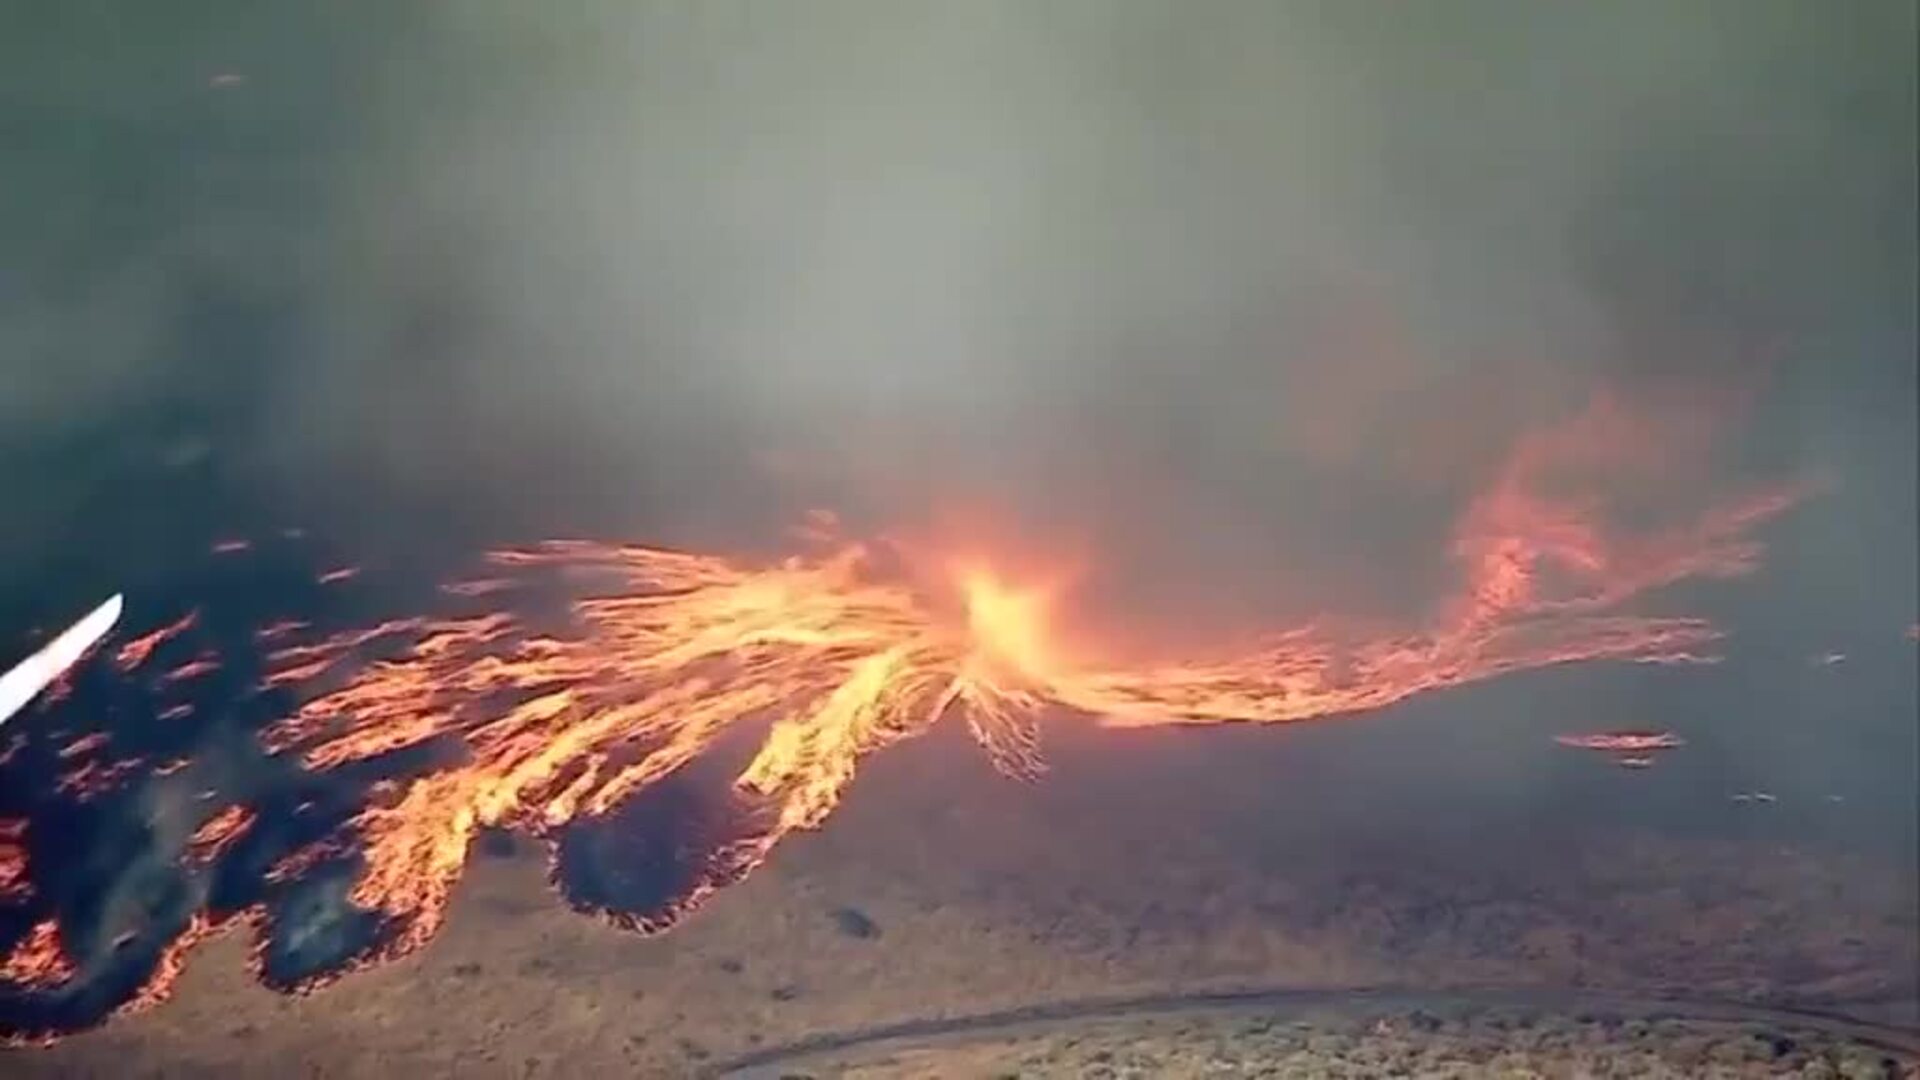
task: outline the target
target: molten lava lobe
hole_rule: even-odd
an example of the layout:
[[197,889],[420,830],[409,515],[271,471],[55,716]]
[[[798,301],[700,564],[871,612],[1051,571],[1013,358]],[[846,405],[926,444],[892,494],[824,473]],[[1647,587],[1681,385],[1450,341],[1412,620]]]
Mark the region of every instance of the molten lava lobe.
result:
[[[327,619],[344,594],[372,594],[379,583],[303,566],[276,576],[305,590],[283,609],[174,616],[75,674],[72,697],[57,707],[79,727],[39,730],[0,770],[0,833],[0,1032],[21,1040],[73,1029],[163,996],[192,944],[226,927],[252,927],[258,976],[293,991],[426,945],[444,922],[451,896],[481,838],[507,832],[550,842],[555,884],[569,903],[638,930],[658,931],[761,864],[786,834],[826,823],[866,757],[947,721],[962,724],[1003,773],[1039,775],[1039,723],[1051,711],[1078,711],[1110,725],[1288,723],[1381,708],[1414,695],[1550,665],[1601,660],[1667,662],[1708,658],[1719,632],[1703,619],[1627,612],[1629,601],[1682,580],[1740,576],[1759,564],[1754,529],[1805,494],[1798,486],[1760,490],[1701,510],[1679,505],[1625,528],[1607,512],[1617,488],[1654,483],[1668,470],[1652,436],[1609,402],[1568,427],[1529,439],[1458,520],[1451,546],[1460,584],[1423,618],[1388,626],[1326,620],[1212,648],[1180,647],[1125,660],[1062,638],[1053,618],[1065,590],[997,570],[993,558],[900,538],[872,546],[832,540],[816,520],[811,553],[764,566],[703,554],[573,540],[493,552],[480,573],[437,590],[421,609]],[[219,563],[230,573],[266,573],[279,554],[268,544]],[[1661,748],[1632,742],[1606,747],[1634,762]],[[234,587],[236,605],[265,590]]]

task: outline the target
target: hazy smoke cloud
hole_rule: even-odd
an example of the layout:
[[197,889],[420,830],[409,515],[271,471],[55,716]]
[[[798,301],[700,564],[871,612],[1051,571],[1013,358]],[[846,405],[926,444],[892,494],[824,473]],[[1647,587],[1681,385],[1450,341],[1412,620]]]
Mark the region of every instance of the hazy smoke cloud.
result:
[[1828,444],[1866,408],[1909,432],[1912,253],[1910,7],[1857,7],[1850,22],[1773,4],[1632,5],[1573,11],[1510,3],[1374,11],[1342,5],[1214,5],[1201,14],[1152,5],[839,5],[784,11],[735,5],[589,6],[558,13],[503,4],[461,6],[424,21],[370,64],[360,130],[331,188],[334,244],[323,353],[283,389],[322,462],[350,460],[422,497],[524,503],[533,489],[650,531],[765,533],[809,500],[891,519],[964,496],[1115,537],[1163,534],[1234,574],[1364,549],[1373,574],[1422,547],[1525,424],[1569,409],[1597,382],[1691,375],[1800,398],[1793,427],[1761,433],[1775,465],[1859,452]]
[[1527,429],[1575,414],[1596,387],[1623,388],[1689,426],[1693,402],[1710,404],[1724,436],[1662,474],[1705,496],[1753,471],[1823,473],[1831,491],[1779,531],[1764,616],[1790,625],[1881,634],[1910,623],[1915,592],[1915,11],[1910,3],[1852,3],[1843,17],[1786,1],[1659,4],[1112,4],[515,4],[499,0],[411,9],[208,3],[129,19],[111,3],[66,3],[8,37],[6,116],[21,136],[0,218],[0,460],[12,500],[0,564],[39,616],[178,565],[238,516],[313,525],[342,538],[345,559],[434,530],[463,543],[581,532],[730,547],[773,547],[806,506],[835,508],[857,525],[919,523],[956,507],[1005,519],[1030,543],[1088,548],[1139,603],[1239,615],[1419,607],[1451,583],[1447,531]]
[[[406,506],[575,507],[552,516],[698,533],[702,522],[762,533],[811,500],[898,517],[960,491],[1111,530],[1146,501],[1232,562],[1381,532],[1359,507],[1406,504],[1438,476],[1469,489],[1527,419],[1571,407],[1596,379],[1691,371],[1750,380],[1761,345],[1819,376],[1790,460],[1867,402],[1910,433],[1912,366],[1892,361],[1912,329],[1912,118],[1911,5],[1854,5],[1843,20],[1788,3],[1629,4],[1577,10],[1498,2],[1373,10],[1334,4],[907,5],[837,2],[791,10],[748,4],[468,4],[402,13],[180,12],[111,38],[86,5],[49,21],[8,76],[33,145],[10,214],[6,416],[11,434],[60,431],[161,397],[217,398],[264,415],[228,453],[316,486],[394,492]],[[278,313],[276,328],[223,358],[205,342],[244,300]]]
[[[10,33],[0,77],[16,151],[0,207],[0,468],[12,497],[0,564],[12,582],[52,581],[46,563],[80,560],[72,537],[137,532],[156,572],[230,527],[237,489],[256,514],[327,528],[358,551],[425,529],[477,542],[580,531],[730,547],[772,546],[804,507],[829,506],[858,524],[912,522],[957,504],[1011,518],[1036,544],[1082,543],[1153,601],[1269,611],[1416,605],[1437,595],[1449,525],[1526,428],[1575,413],[1598,384],[1746,408],[1714,448],[1724,472],[1819,470],[1838,481],[1827,501],[1788,525],[1793,615],[1904,626],[1915,594],[1915,11],[1911,2],[1850,3],[1843,17],[1784,0],[1550,6],[1510,0],[1444,4],[812,3],[349,5],[202,3],[131,15],[102,0],[55,5]],[[136,573],[124,552],[69,571],[86,579]]]

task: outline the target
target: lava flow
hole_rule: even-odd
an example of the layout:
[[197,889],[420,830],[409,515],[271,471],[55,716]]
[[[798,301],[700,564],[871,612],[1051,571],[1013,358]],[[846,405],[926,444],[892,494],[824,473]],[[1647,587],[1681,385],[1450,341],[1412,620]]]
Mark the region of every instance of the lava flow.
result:
[[[1003,773],[1030,777],[1042,770],[1037,725],[1050,713],[1081,713],[1110,726],[1296,721],[1381,708],[1415,694],[1551,665],[1600,659],[1669,662],[1706,658],[1719,633],[1703,619],[1622,613],[1628,600],[1686,578],[1739,576],[1758,565],[1753,529],[1797,500],[1797,489],[1767,489],[1650,533],[1617,534],[1599,520],[1595,492],[1553,492],[1568,443],[1530,443],[1461,519],[1452,545],[1462,587],[1423,624],[1380,630],[1304,626],[1210,653],[1123,664],[1049,630],[1058,590],[1017,585],[980,560],[890,543],[842,543],[765,567],[708,555],[580,541],[553,542],[491,554],[486,575],[446,587],[453,615],[404,618],[345,633],[321,634],[288,619],[259,630],[261,692],[291,705],[256,734],[292,795],[265,790],[147,829],[166,873],[182,875],[184,900],[131,928],[88,926],[77,908],[36,894],[34,824],[0,824],[0,886],[12,898],[0,971],[0,1024],[19,1038],[43,1038],[163,996],[185,946],[230,921],[255,926],[259,974],[281,989],[308,989],[357,964],[406,954],[434,935],[480,830],[497,827],[549,841],[563,889],[568,854],[626,814],[654,813],[674,838],[646,856],[647,881],[576,888],[569,899],[640,930],[658,930],[761,863],[784,835],[824,823],[867,754],[921,734],[945,716],[963,724]],[[231,672],[183,638],[196,624],[187,616],[109,655],[160,693]],[[693,816],[648,811],[701,770],[721,770],[717,793]],[[87,743],[70,767],[124,793],[137,784],[101,744]],[[154,787],[204,767],[191,755],[149,763]]]

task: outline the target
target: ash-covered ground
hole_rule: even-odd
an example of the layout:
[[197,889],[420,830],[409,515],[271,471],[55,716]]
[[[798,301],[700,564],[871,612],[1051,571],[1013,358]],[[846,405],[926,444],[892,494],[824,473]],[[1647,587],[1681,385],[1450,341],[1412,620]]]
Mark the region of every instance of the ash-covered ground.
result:
[[[1066,1002],[1267,988],[1539,988],[1543,1001],[1570,990],[1625,992],[1693,1000],[1734,1001],[1841,1014],[1876,1024],[1920,1031],[1920,937],[1912,863],[1896,848],[1843,843],[1872,808],[1782,792],[1773,804],[1732,801],[1706,752],[1629,772],[1550,744],[1547,723],[1475,724],[1469,694],[1421,707],[1305,729],[1099,736],[1060,726],[1048,779],[1025,785],[993,776],[959,737],[933,736],[876,762],[828,830],[796,838],[764,869],[666,936],[643,938],[570,913],[552,897],[538,853],[493,840],[462,887],[448,929],[422,953],[299,1000],[276,996],[252,983],[237,938],[220,939],[194,956],[172,1002],[47,1050],[10,1052],[14,1075],[144,1075],[245,1075],[293,1064],[310,1075],[695,1075],[766,1049],[832,1034]],[[1462,748],[1480,738],[1521,742],[1530,777],[1490,770],[1461,782]],[[1549,788],[1563,813],[1540,812],[1540,788]]]

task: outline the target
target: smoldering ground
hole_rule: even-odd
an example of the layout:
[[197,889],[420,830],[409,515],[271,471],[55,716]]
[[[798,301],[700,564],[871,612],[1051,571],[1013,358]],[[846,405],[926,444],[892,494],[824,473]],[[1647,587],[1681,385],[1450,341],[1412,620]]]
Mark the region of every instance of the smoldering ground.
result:
[[[1827,495],[1775,528],[1769,568],[1750,593],[1713,599],[1776,662],[1896,634],[1915,617],[1914,6],[1713,1],[1551,9],[1518,1],[1380,7],[1332,4],[630,4],[518,5],[51,4],[8,33],[0,105],[17,142],[0,208],[0,470],[11,499],[0,555],[10,626],[46,621],[116,587],[190,602],[186,567],[219,535],[309,525],[343,558],[426,566],[497,540],[580,533],[743,549],[772,548],[803,507],[828,506],[860,526],[924,520],[956,500],[990,507],[1031,537],[1089,537],[1126,609],[1216,615],[1417,609],[1443,591],[1449,526],[1526,429],[1572,412],[1600,385],[1743,402],[1696,479],[1699,495],[1754,477],[1813,471],[1835,480]],[[1743,771],[1778,773],[1829,692],[1860,698],[1826,736],[1846,760],[1884,758],[1886,716],[1912,712],[1911,682],[1865,677],[1845,691],[1794,681],[1803,700],[1743,699],[1726,740]],[[1623,710],[1654,711],[1629,674],[1615,676]]]

